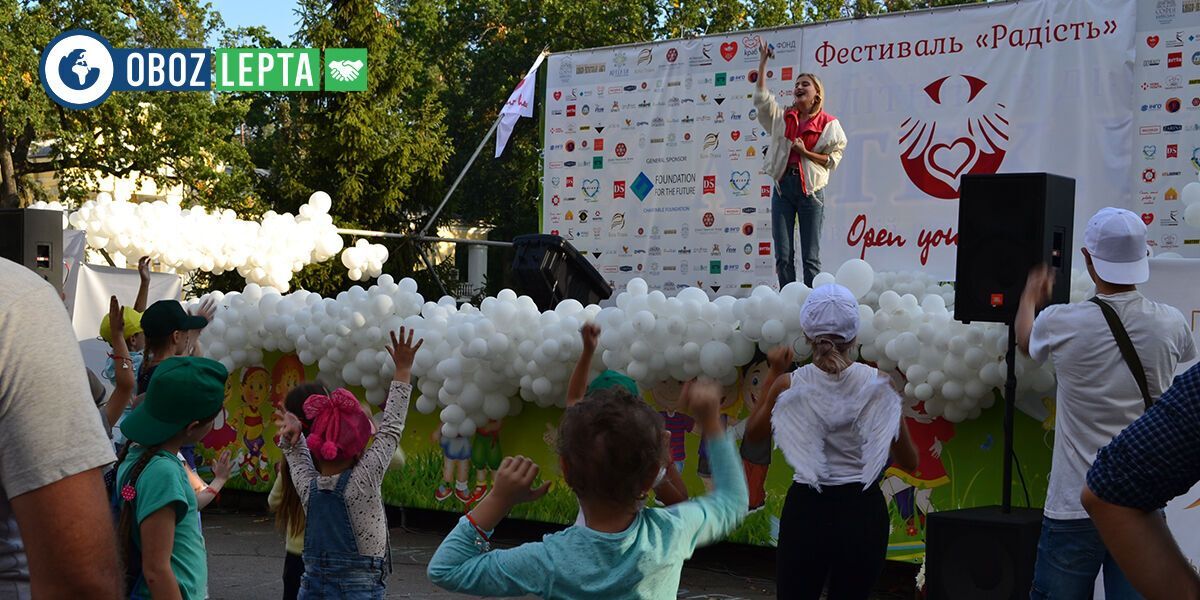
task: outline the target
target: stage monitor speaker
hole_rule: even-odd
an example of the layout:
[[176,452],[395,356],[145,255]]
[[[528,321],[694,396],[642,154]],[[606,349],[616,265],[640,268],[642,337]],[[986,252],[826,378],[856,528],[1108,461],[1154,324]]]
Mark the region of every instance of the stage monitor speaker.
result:
[[574,299],[586,306],[611,297],[612,289],[590,262],[568,242],[556,235],[534,234],[516,237],[513,241],[515,252],[513,267],[518,293],[530,296],[542,311],[552,310],[563,300]]
[[1014,173],[986,175],[965,175],[961,177],[954,312],[956,320],[1010,323],[1014,321],[1028,273],[1038,263],[1048,263],[1056,272],[1056,279],[1050,303],[1069,303],[1070,290],[1075,183],[1074,179],[1043,173]]
[[0,257],[22,264],[39,275],[61,292],[63,284],[63,216],[61,211],[33,209],[0,209]]
[[1006,515],[998,505],[930,513],[927,518],[926,541],[926,596],[928,600],[1012,600],[1029,598],[1042,518],[1041,509],[1016,508]]

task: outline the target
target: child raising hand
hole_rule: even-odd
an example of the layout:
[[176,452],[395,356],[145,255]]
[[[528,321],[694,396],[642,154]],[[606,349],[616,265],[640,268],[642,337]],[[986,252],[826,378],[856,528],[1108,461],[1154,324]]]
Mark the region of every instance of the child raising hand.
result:
[[302,435],[299,417],[286,410],[275,411],[276,422],[280,429],[281,445],[296,490],[302,501],[305,517],[303,556],[304,570],[301,587],[305,598],[344,598],[348,589],[361,590],[361,594],[352,597],[382,597],[390,565],[387,560],[388,532],[381,496],[383,478],[403,431],[411,392],[411,365],[422,340],[413,343],[413,333],[402,327],[398,333],[391,332],[391,344],[386,348],[394,362],[395,368],[382,423],[369,450],[366,445],[371,432],[371,423],[358,401],[349,391],[340,388],[326,394],[313,394],[303,402],[304,415],[312,421],[308,436]]
[[516,504],[541,498],[549,486],[532,487],[539,468],[525,457],[509,457],[502,464],[494,491],[464,517],[438,548],[427,570],[432,582],[453,591],[492,596],[534,594],[544,598],[675,598],[682,566],[696,548],[717,541],[734,529],[747,514],[748,491],[732,441],[721,428],[719,417],[720,385],[707,380],[690,383],[683,391],[683,402],[696,416],[711,447],[715,491],[667,508],[641,508],[661,466],[666,442],[661,418],[651,407],[619,386],[593,392],[565,411],[557,438],[561,467],[567,482],[579,499],[587,523],[511,549],[488,551],[491,532]]

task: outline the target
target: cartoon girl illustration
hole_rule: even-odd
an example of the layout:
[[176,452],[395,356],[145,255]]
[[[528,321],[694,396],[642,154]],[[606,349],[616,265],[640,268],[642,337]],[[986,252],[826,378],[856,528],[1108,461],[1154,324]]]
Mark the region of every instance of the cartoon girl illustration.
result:
[[250,367],[244,371],[242,379],[242,396],[243,402],[242,419],[242,439],[247,452],[242,468],[245,480],[252,485],[260,481],[269,481],[271,473],[268,462],[263,450],[265,444],[264,427],[264,418],[262,411],[270,397],[271,378],[269,373],[261,367]]
[[273,408],[282,406],[287,394],[299,384],[306,380],[304,365],[295,353],[282,356],[273,367],[271,374],[271,385],[270,398]]
[[491,476],[500,465],[503,456],[500,444],[499,433],[503,426],[503,419],[500,420],[490,420],[483,426],[477,429],[472,444],[471,459],[472,465],[476,470],[476,484],[471,497],[472,501],[480,501],[488,490]]
[[202,444],[218,456],[223,449],[237,442],[237,423],[230,417],[229,407],[233,396],[234,384],[237,376],[231,374],[225,382],[224,395],[224,401],[220,412],[214,421],[213,428],[207,436],[202,440]]
[[924,411],[924,402],[919,402],[911,408],[905,406],[903,410],[910,434],[919,454],[918,468],[912,472],[905,471],[893,464],[885,472],[885,479],[880,485],[889,504],[894,499],[899,513],[906,525],[906,533],[911,537],[918,536],[918,521],[923,532],[927,514],[936,510],[931,501],[931,496],[934,489],[950,482],[941,459],[943,444],[955,436],[954,425],[942,417],[932,418]]

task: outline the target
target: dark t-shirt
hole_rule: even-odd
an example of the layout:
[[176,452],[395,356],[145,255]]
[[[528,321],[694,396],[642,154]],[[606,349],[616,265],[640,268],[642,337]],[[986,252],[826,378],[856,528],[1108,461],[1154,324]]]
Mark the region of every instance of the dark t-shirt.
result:
[[747,442],[744,439],[740,447],[740,456],[747,462],[758,465],[770,465],[772,456],[772,441],[770,437],[767,437],[762,440],[757,442]]
[[144,394],[147,390],[151,378],[154,371],[158,365],[157,363],[152,366],[144,364],[137,378],[137,395]]

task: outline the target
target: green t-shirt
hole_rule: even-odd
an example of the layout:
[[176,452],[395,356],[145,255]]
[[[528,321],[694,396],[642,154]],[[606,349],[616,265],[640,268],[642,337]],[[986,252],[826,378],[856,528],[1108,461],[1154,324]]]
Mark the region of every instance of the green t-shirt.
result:
[[[138,524],[156,511],[169,506],[174,509],[176,525],[171,558],[172,569],[178,582],[182,597],[186,600],[203,600],[207,594],[207,562],[206,549],[199,522],[196,498],[181,460],[173,454],[160,450],[149,462],[136,482],[135,515]],[[129,472],[147,449],[134,445],[118,469],[118,482],[121,487],[127,482]],[[133,542],[141,549],[140,528],[134,528]],[[144,581],[139,581],[139,593],[149,596]]]

